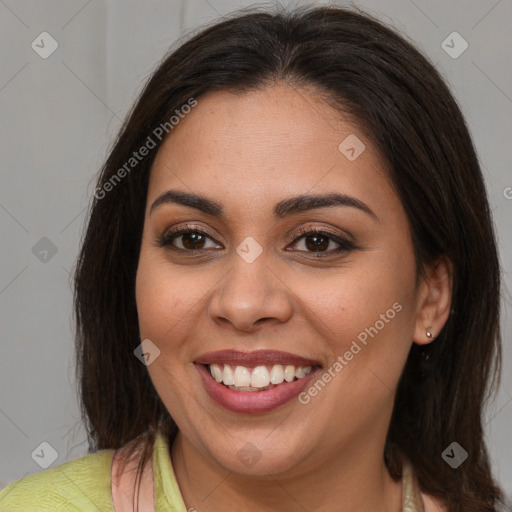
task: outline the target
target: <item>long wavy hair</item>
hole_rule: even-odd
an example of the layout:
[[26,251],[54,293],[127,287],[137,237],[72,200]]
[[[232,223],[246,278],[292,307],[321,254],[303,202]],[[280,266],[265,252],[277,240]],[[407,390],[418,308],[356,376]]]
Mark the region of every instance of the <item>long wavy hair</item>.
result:
[[[402,35],[360,9],[307,6],[289,11],[280,6],[269,9],[243,9],[177,43],[157,66],[123,124],[98,177],[97,190],[92,198],[75,273],[76,360],[80,404],[91,451],[125,447],[131,454],[140,449],[139,478],[150,456],[158,429],[172,442],[178,429],[153,387],[145,366],[133,355],[140,342],[135,294],[135,284],[151,166],[164,138],[151,137],[156,146],[129,172],[119,172],[159,126],[167,126],[170,137],[169,118],[192,98],[200,103],[202,94],[215,90],[248,91],[282,81],[294,87],[314,87],[326,101],[356,121],[387,162],[391,180],[407,214],[411,229],[418,274],[444,254],[453,264],[452,310],[448,320],[434,342],[422,347],[413,344],[400,379],[385,447],[385,462],[393,479],[401,477],[401,453],[410,459],[422,491],[442,499],[451,512],[497,512],[503,504],[503,493],[493,478],[483,432],[484,404],[494,395],[500,380],[501,348],[499,328],[500,272],[494,231],[484,182],[475,149],[460,109],[437,69]],[[468,460],[454,471],[441,457],[443,450],[455,440],[468,452]]]

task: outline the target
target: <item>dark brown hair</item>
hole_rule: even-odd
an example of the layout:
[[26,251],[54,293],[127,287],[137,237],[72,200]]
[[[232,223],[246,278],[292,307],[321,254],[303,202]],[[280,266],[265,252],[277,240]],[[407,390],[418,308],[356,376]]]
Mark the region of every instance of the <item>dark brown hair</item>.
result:
[[[133,354],[140,341],[135,294],[135,280],[143,228],[149,172],[161,142],[154,137],[157,146],[105,194],[105,186],[162,123],[193,98],[200,103],[202,94],[216,90],[247,91],[283,81],[295,87],[312,87],[344,114],[352,117],[376,146],[389,167],[390,178],[409,218],[419,275],[443,254],[453,262],[452,310],[449,319],[433,343],[423,347],[413,344],[400,380],[385,449],[385,461],[393,478],[400,478],[400,454],[405,454],[412,463],[422,491],[442,499],[452,512],[496,512],[503,503],[503,495],[493,479],[483,435],[482,417],[484,405],[499,385],[501,350],[499,329],[500,273],[494,232],[481,170],[463,115],[445,83],[430,61],[401,35],[361,10],[311,6],[289,11],[243,10],[201,31],[169,53],[150,78],[119,133],[99,177],[98,191],[92,201],[75,275],[76,350],[82,412],[88,433],[90,450],[124,447],[141,448],[140,472],[150,455],[158,428],[172,441],[178,429],[155,391],[146,368]],[[440,455],[455,440],[468,452],[468,460],[454,471]]]

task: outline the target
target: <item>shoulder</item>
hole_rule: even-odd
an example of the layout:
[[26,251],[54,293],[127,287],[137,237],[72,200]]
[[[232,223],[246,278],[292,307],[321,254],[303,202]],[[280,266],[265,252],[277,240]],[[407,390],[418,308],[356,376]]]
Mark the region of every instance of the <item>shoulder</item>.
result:
[[111,492],[111,466],[114,450],[102,450],[62,464],[56,468],[48,469],[36,474],[30,475],[13,482],[0,491],[0,510],[7,512],[24,512],[33,510],[58,512],[62,511],[75,512],[90,510],[114,511]]

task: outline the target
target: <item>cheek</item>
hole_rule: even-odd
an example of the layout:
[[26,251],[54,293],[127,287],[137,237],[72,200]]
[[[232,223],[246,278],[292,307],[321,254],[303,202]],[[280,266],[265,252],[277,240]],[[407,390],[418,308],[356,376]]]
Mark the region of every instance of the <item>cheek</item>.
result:
[[142,339],[148,338],[158,345],[161,351],[168,349],[173,339],[179,342],[189,319],[189,315],[200,302],[201,294],[194,281],[190,276],[185,277],[184,273],[171,272],[171,266],[160,258],[155,258],[149,251],[142,249],[136,279],[136,299],[140,334]]
[[191,406],[188,393],[184,392],[182,383],[194,373],[188,352],[187,338],[194,325],[194,308],[199,307],[201,295],[188,275],[182,272],[171,271],[170,264],[152,254],[150,249],[142,249],[136,279],[136,300],[141,340],[149,339],[160,349],[160,355],[146,368],[158,394],[173,417],[179,418],[186,417]]
[[[413,325],[412,318],[414,311],[408,284],[391,273],[381,274],[376,265],[372,271],[351,272],[338,279],[325,279],[323,291],[318,288],[316,293],[310,293],[308,301],[309,316],[315,332],[319,332],[329,347],[332,358],[325,372],[330,391],[322,396],[323,405],[332,415],[334,431],[339,422],[347,422],[346,411],[361,411],[360,422],[369,421],[376,412],[387,406],[397,385],[411,345]],[[312,401],[319,392],[310,388]],[[321,401],[312,406],[319,414]],[[319,384],[318,389],[324,388]]]
[[[384,408],[391,407],[390,400],[397,385],[412,342],[414,307],[412,289],[414,285],[414,259],[390,258],[386,260],[369,255],[365,265],[354,266],[346,272],[338,272],[337,277],[325,278],[322,283],[312,281],[309,290],[308,308],[315,331],[320,332],[329,346],[332,359],[326,370],[329,390],[317,403],[314,399],[322,385],[306,391],[311,394],[304,400],[311,399],[315,412],[321,414],[321,403],[332,415],[332,426],[347,421],[346,411],[360,411],[361,416],[357,422],[360,427],[366,420],[371,423]],[[307,292],[304,286],[303,291],[305,297]]]
[[171,292],[172,286],[170,289],[166,278],[160,274],[154,266],[147,265],[142,259],[137,273],[136,288],[136,298],[140,332],[142,338],[149,338],[153,340],[161,339],[164,332],[172,328],[174,323],[174,318],[182,312],[182,304],[175,294]]
[[409,303],[411,299],[409,292],[413,282],[412,275],[404,279],[403,275],[398,277],[395,272],[385,271],[382,265],[367,265],[328,275],[321,279],[317,277],[304,280],[297,280],[293,287],[297,296],[301,297],[304,313],[315,326],[315,330],[321,333],[328,342],[334,354],[340,355],[350,348],[352,341],[358,340],[362,343],[377,336],[381,339],[388,338],[390,343],[408,336],[403,332],[411,329],[411,322],[407,320],[412,311]]

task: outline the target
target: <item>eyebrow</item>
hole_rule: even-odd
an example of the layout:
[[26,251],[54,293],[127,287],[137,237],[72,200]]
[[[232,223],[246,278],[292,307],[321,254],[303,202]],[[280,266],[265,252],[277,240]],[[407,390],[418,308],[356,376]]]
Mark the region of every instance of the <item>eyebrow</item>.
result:
[[[338,193],[331,193],[322,195],[302,195],[283,200],[276,204],[273,210],[274,217],[279,218],[298,213],[318,208],[340,206],[357,208],[377,220],[377,215],[362,201],[352,196]],[[156,208],[164,204],[177,204],[193,208],[215,217],[224,218],[225,214],[222,205],[206,197],[192,193],[174,190],[168,190],[157,198],[151,206],[149,214],[151,215]]]

